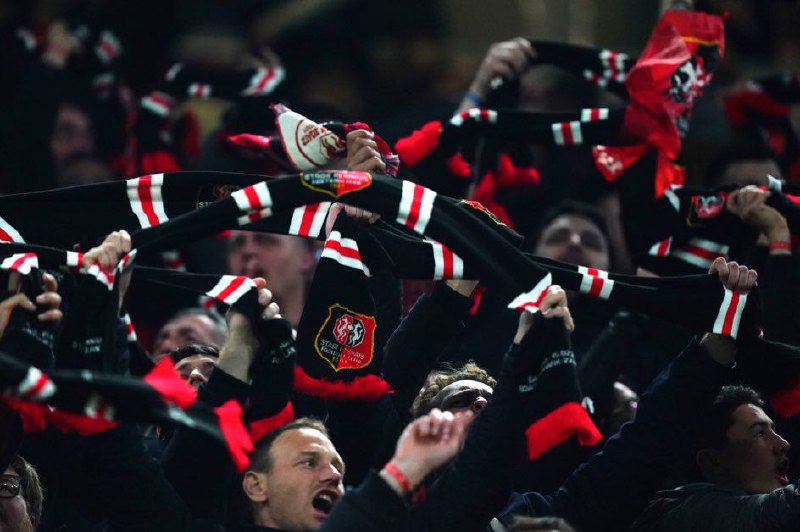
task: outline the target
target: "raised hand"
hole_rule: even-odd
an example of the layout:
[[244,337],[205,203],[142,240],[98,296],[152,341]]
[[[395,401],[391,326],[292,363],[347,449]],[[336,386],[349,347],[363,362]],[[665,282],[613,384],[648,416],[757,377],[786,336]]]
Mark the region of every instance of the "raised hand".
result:
[[[455,414],[434,409],[430,413],[415,420],[407,426],[398,440],[395,453],[381,475],[393,489],[401,495],[420,484],[426,476],[451,460],[461,449],[468,429],[474,419],[474,414],[470,411],[460,412]],[[407,480],[407,486],[388,471],[399,470],[401,476]]]
[[[229,331],[219,357],[218,367],[232,376],[244,382],[249,382],[249,371],[255,357],[256,351],[259,347],[259,342],[254,332],[252,321],[243,314],[232,307],[226,315]],[[267,283],[264,278],[258,277],[252,279],[258,290],[258,302],[262,309],[260,319],[264,320],[281,319],[280,309],[277,303],[272,300],[272,292],[266,288]]]
[[[458,110],[460,112],[473,107],[479,107],[481,101],[485,99],[490,91],[492,81],[496,78],[501,77],[505,79],[516,79],[526,71],[537,56],[536,51],[527,39],[520,37],[511,40],[492,44],[477,72],[469,90],[468,96],[463,100]],[[477,97],[480,101],[474,101]]]
[[[565,328],[570,332],[574,331],[575,325],[568,306],[568,302],[566,293],[559,285],[551,285],[548,289],[547,293],[539,306],[542,318],[546,319],[559,318],[563,320]],[[517,333],[514,338],[514,343],[519,344],[531,328],[536,319],[534,314],[524,311],[520,315]]]
[[349,132],[346,137],[347,151],[347,156],[346,161],[348,170],[363,171],[370,172],[384,170],[386,165],[381,156],[374,138],[374,133],[366,130],[359,129]]
[[41,311],[37,316],[37,320],[55,327],[64,316],[60,308],[62,298],[57,292],[58,284],[55,278],[50,274],[44,273],[43,278],[43,292],[35,298],[35,303],[30,300],[23,292],[19,292],[21,282],[21,278],[18,272],[11,272],[9,276],[9,292],[16,293],[0,302],[0,338],[2,338],[13,310],[19,308],[29,312],[35,312],[38,304]]
[[726,205],[728,211],[736,215],[746,223],[756,228],[764,234],[771,244],[777,242],[786,244],[781,248],[770,251],[775,254],[789,254],[790,233],[787,221],[776,209],[765,203],[771,194],[770,190],[763,190],[753,185],[749,185],[732,192],[727,198]]

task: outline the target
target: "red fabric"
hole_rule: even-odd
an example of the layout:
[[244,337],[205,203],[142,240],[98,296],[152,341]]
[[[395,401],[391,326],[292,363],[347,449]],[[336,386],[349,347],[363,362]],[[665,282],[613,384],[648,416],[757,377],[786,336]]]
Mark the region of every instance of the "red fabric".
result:
[[557,446],[575,434],[581,446],[593,446],[600,442],[602,435],[592,421],[585,409],[577,402],[572,401],[562,405],[535,422],[526,429],[525,434],[527,440],[529,460],[535,460],[551,449]]
[[64,432],[74,431],[81,435],[90,435],[99,433],[115,427],[118,423],[99,418],[91,418],[83,414],[55,410],[50,413],[49,423],[58,428]]
[[683,185],[685,178],[685,168],[674,163],[661,151],[658,156],[654,190],[655,198],[659,198],[667,189],[674,185]]
[[170,357],[163,357],[143,379],[147,383],[158,391],[165,402],[177,405],[184,410],[196,402],[197,392],[189,383],[182,379],[176,370]]
[[769,399],[769,403],[778,414],[784,417],[789,417],[800,412],[800,376],[796,376],[789,385],[777,392],[773,393]]
[[447,167],[450,173],[460,178],[469,178],[472,172],[469,164],[463,157],[461,153],[456,153],[456,154],[447,159]]
[[470,297],[473,303],[468,313],[471,316],[475,315],[479,308],[482,298],[482,296],[486,289],[485,285],[478,284],[471,293]]
[[788,105],[774,100],[759,88],[751,85],[746,86],[727,95],[723,100],[726,116],[731,123],[736,126],[744,126],[750,117],[757,116],[772,119],[783,119],[789,115],[790,109]]
[[429,154],[439,145],[439,137],[443,129],[441,121],[433,121],[426,124],[407,137],[399,139],[395,144],[394,148],[401,161],[409,167],[413,167]]
[[[613,147],[599,145],[592,148],[593,157],[596,167],[608,182],[613,182],[644,155],[650,148],[645,144],[638,145]],[[663,152],[659,152],[657,158],[657,165],[654,182],[654,198],[658,198],[673,185],[683,185],[685,178],[685,172],[684,168],[672,162]]]
[[681,11],[666,11],[657,24],[644,51],[627,76],[625,84],[629,94],[629,104],[626,108],[623,131],[629,142],[637,144],[644,142],[657,148],[674,160],[680,152],[682,129],[686,127],[695,98],[702,94],[702,89],[709,83],[714,64],[704,64],[711,54],[707,51],[714,47],[718,50],[720,58],[724,55],[724,31],[722,18],[697,12]]
[[47,425],[49,410],[47,406],[35,403],[20,401],[8,398],[1,399],[13,410],[19,414],[23,424],[23,430],[26,432],[36,432],[44,430]]
[[495,175],[495,180],[497,188],[523,187],[534,186],[540,184],[541,178],[537,169],[533,167],[516,166],[511,158],[508,154],[503,153],[499,155],[497,171]]
[[117,426],[117,423],[101,419],[88,417],[84,414],[61,411],[42,404],[6,398],[4,400],[13,410],[17,412],[22,420],[24,432],[36,432],[44,430],[48,426],[53,426],[66,433],[75,432],[81,435],[87,435],[96,434]]
[[238,472],[243,472],[250,462],[249,454],[254,450],[254,445],[241,419],[242,411],[241,407],[235,400],[230,400],[214,410],[217,416],[220,429],[225,440],[231,457]]
[[800,205],[800,196],[795,195],[785,194],[786,197],[796,204]]
[[516,166],[508,154],[499,154],[497,171],[488,171],[479,183],[471,198],[480,203],[499,219],[503,223],[512,228],[514,227],[509,215],[504,206],[500,204],[496,197],[498,190],[521,187],[531,187],[539,185],[542,180],[536,167],[528,167]]
[[390,386],[382,379],[376,375],[367,375],[356,378],[350,381],[335,381],[324,379],[316,379],[310,376],[301,367],[295,366],[295,372],[294,387],[295,391],[308,395],[339,401],[354,400],[374,401],[392,392]]
[[[376,133],[373,138],[377,146],[379,153],[384,156],[388,156],[395,155],[392,151],[388,143],[378,135]],[[350,124],[345,124],[345,132],[346,134],[356,130],[364,130],[374,132],[367,123],[358,122]]]
[[141,155],[139,171],[139,175],[147,175],[170,172],[180,171],[181,167],[171,153],[163,151],[148,152]]
[[613,182],[631,166],[642,157],[648,149],[647,144],[638,144],[629,146],[609,146],[597,145],[592,148],[593,157],[596,167],[608,182]]
[[250,149],[262,149],[269,150],[272,137],[252,134],[237,134],[226,137],[224,141],[237,146]]
[[273,416],[253,421],[249,423],[249,435],[253,442],[257,442],[270,432],[294,420],[295,416],[292,403],[288,401],[284,408],[279,412]]

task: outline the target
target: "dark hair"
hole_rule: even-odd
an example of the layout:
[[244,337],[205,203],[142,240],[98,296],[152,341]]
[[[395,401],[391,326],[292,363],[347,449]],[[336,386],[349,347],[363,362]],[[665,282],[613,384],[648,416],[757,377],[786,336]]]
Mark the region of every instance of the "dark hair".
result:
[[177,312],[165,323],[181,318],[189,316],[203,316],[208,318],[213,323],[213,333],[214,339],[220,346],[224,341],[227,332],[227,325],[224,318],[220,314],[213,312],[201,307],[188,307]]
[[173,350],[169,355],[173,362],[176,363],[185,358],[196,355],[202,355],[215,358],[219,358],[220,347],[212,344],[198,343],[192,343],[180,347]]
[[38,527],[41,517],[43,505],[43,490],[39,476],[36,470],[32,465],[19,455],[15,455],[11,461],[10,466],[20,477],[20,482],[21,492],[26,502],[29,517],[35,531]]
[[726,433],[734,423],[733,413],[740,405],[750,404],[763,408],[764,402],[760,394],[754,389],[738,385],[730,385],[722,388],[704,419],[696,450],[707,449],[721,449],[727,444]]
[[529,248],[534,249],[538,244],[544,231],[559,217],[567,215],[572,215],[584,217],[596,225],[603,235],[610,248],[611,243],[609,231],[603,215],[599,209],[592,205],[587,203],[571,200],[567,200],[558,204],[547,212],[531,234],[529,240],[530,245]]
[[728,168],[734,164],[752,161],[774,160],[777,164],[777,159],[774,153],[766,146],[762,143],[758,142],[741,142],[726,147],[719,151],[710,162],[706,170],[705,177],[706,184],[709,186],[714,186],[718,185],[724,176]]
[[330,438],[329,434],[323,422],[315,418],[309,417],[302,417],[281,426],[268,433],[257,442],[252,461],[247,470],[269,473],[272,466],[271,448],[276,439],[282,434],[289,431],[305,428],[313,429],[322,433],[325,437]]
[[438,393],[447,386],[460,380],[473,380],[484,383],[493,388],[496,386],[497,381],[485,370],[473,362],[469,362],[458,368],[449,368],[442,370],[431,372],[428,376],[420,391],[414,401],[411,408],[411,414],[415,419],[421,416],[428,414],[432,408],[432,402]]

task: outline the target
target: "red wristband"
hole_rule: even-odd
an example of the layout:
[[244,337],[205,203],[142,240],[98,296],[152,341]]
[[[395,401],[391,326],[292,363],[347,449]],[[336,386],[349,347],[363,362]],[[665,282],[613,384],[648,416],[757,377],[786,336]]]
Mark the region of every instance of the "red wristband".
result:
[[383,470],[398,482],[404,494],[408,494],[411,490],[410,482],[406,475],[394,464],[392,462],[388,462],[384,467]]
[[769,247],[770,251],[780,250],[784,250],[791,251],[791,243],[787,241],[777,241],[773,242],[770,242]]

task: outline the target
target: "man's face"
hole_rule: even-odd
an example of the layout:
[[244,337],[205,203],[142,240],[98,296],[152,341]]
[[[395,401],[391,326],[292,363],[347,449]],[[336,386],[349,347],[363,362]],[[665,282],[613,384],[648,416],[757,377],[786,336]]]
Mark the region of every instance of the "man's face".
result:
[[433,399],[430,407],[454,413],[470,410],[477,414],[485,408],[493,393],[493,389],[488,385],[482,382],[474,380],[464,379],[452,383],[442,389]]
[[214,323],[209,317],[198,314],[192,314],[173,319],[166,323],[157,333],[154,341],[153,352],[153,357],[156,363],[175,349],[191,343],[197,343],[216,344],[215,329]]
[[207,382],[213,369],[217,362],[216,358],[200,354],[186,357],[180,360],[175,364],[175,368],[181,377],[196,389],[203,383]]
[[231,247],[228,258],[228,265],[230,274],[251,277],[264,277],[278,304],[282,304],[281,299],[297,294],[303,294],[310,275],[315,265],[314,254],[299,237],[242,231],[234,231],[231,237]]
[[767,184],[767,176],[768,174],[779,179],[782,178],[782,172],[776,161],[769,159],[755,159],[746,161],[740,161],[729,165],[720,179],[718,185],[738,185],[742,186],[755,184],[756,185],[763,185]]
[[543,230],[535,251],[537,255],[547,258],[567,263],[605,270],[609,269],[609,257],[608,242],[601,231],[593,221],[581,215],[566,214],[556,218]]
[[13,468],[7,467],[0,479],[0,532],[26,532],[33,531],[33,527],[28,514],[27,503],[21,490],[16,496],[9,498],[5,496],[9,493],[10,488],[9,484],[14,481],[19,482],[19,475]]
[[50,140],[50,149],[56,168],[60,169],[65,161],[76,155],[91,155],[95,150],[94,135],[90,118],[84,111],[73,105],[65,104],[60,107],[57,114]]
[[300,428],[282,433],[271,446],[272,467],[267,476],[268,494],[266,503],[268,514],[265,522],[259,524],[284,530],[299,531],[313,531],[320,527],[329,514],[333,506],[344,493],[343,485],[344,463],[330,440],[317,430],[309,428]]
[[719,458],[727,481],[732,485],[753,493],[769,493],[790,484],[788,478],[789,462],[787,455],[790,446],[787,441],[775,432],[773,423],[760,407],[750,404],[743,404],[734,411],[733,416],[735,422],[726,433],[727,445],[721,452]]

